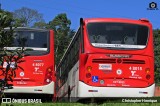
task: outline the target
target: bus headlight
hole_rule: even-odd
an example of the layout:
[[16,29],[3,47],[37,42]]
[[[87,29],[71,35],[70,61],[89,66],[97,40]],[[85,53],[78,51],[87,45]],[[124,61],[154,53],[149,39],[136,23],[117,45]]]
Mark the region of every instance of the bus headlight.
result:
[[50,79],[46,79],[46,82],[49,83],[50,81]]
[[148,80],[152,77],[150,75],[146,75],[146,79]]
[[90,73],[86,73],[86,78],[90,78],[91,76],[91,74]]

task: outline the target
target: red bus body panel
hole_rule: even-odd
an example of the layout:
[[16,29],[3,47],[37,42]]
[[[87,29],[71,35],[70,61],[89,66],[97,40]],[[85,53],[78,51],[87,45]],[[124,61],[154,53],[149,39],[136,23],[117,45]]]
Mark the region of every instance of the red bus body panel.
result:
[[[133,88],[140,87],[138,88],[150,86],[154,83],[154,58],[153,41],[152,26],[149,22],[145,22],[140,20],[117,19],[105,19],[101,18],[103,19],[85,19],[84,22],[84,27],[83,25],[84,30],[83,35],[84,33],[84,53],[80,53],[80,69],[79,80],[91,86],[97,86],[102,87],[100,86],[115,87],[131,87]],[[93,22],[106,22],[129,23],[134,24],[147,26],[149,29],[149,35],[148,42],[146,48],[142,49],[134,50],[116,50],[106,49],[94,47],[91,44],[88,37],[87,28],[87,24]],[[111,65],[111,69],[107,70],[99,69],[99,64],[107,64]],[[107,55],[128,55],[132,56],[128,58],[118,58],[110,57]],[[94,83],[92,80],[93,75],[94,76],[98,76],[99,83]],[[92,68],[90,72],[86,70],[88,66],[91,66]],[[123,72],[119,75],[117,74],[117,70],[119,70],[119,69]],[[150,72],[146,73],[146,68],[150,68]],[[90,74],[90,78],[86,78],[87,73],[91,73]],[[150,80],[146,79],[146,78],[149,73],[150,76]],[[104,80],[104,84],[100,84],[100,80]],[[120,59],[121,63],[117,63],[118,59]],[[125,60],[126,61],[128,62],[126,64]]]
[[[21,59],[25,61],[20,63],[17,65],[23,68],[23,70],[19,68],[16,71],[16,76],[17,77],[13,78],[13,82],[9,81],[9,83],[13,84],[13,88],[16,87],[22,87],[23,90],[23,87],[30,87],[43,86],[49,84],[49,83],[46,83],[46,79],[48,78],[51,79],[50,83],[51,81],[56,82],[55,81],[55,74],[54,51],[54,34],[53,30],[50,30],[49,33],[49,40],[50,44],[49,52],[48,54],[35,56],[33,55],[25,56]],[[49,74],[48,69],[50,70],[51,74],[50,73],[49,78],[47,75]],[[5,76],[0,76],[0,78],[3,78]],[[20,93],[26,93],[21,91],[20,91]],[[12,93],[12,92],[13,91],[9,92]],[[17,90],[16,92],[18,92]],[[54,89],[53,90],[54,92]]]

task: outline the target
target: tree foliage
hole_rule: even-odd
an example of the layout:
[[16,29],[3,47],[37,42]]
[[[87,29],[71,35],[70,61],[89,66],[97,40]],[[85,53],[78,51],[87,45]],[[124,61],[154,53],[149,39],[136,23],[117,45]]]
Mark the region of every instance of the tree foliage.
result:
[[154,30],[154,47],[155,61],[155,79],[156,83],[159,83],[160,81],[160,30],[158,29],[156,30]]
[[19,27],[21,26],[24,27],[28,27],[34,25],[35,22],[43,22],[44,20],[43,19],[43,15],[37,12],[39,11],[35,10],[25,7],[21,7],[23,8],[16,10],[13,12],[13,16],[16,20]]
[[49,29],[53,29],[55,33],[55,50],[56,64],[58,64],[64,53],[69,43],[72,36],[75,32],[74,31],[70,29],[71,21],[68,19],[66,14],[64,13],[60,14],[59,14],[51,21],[50,21],[47,27]]
[[[14,31],[13,26],[14,20],[13,22],[12,15],[8,12],[6,12],[1,10],[0,13],[0,96],[2,97],[4,89],[4,87],[8,87],[8,88],[12,86],[9,83],[8,85],[8,81],[10,81],[12,82],[14,77],[16,76],[16,71],[18,68],[22,69],[24,69],[20,67],[19,68],[18,63],[24,62],[20,59],[23,57],[23,51],[24,53],[23,49],[21,50],[10,51],[5,48],[11,46],[12,46],[14,37]],[[14,61],[14,67],[12,66],[13,64]]]
[[34,23],[33,27],[36,28],[46,29],[47,27],[47,23],[43,22],[38,22]]
[[[0,48],[2,51],[3,47],[10,45],[11,45],[11,44],[13,40],[13,35],[12,37],[13,33],[12,24],[13,26],[12,22],[13,22],[12,16],[9,12],[1,11],[0,14]],[[7,26],[9,29],[7,32],[5,29]]]
[[55,50],[56,64],[58,64],[64,53],[70,41],[72,36],[74,35],[75,31],[70,29],[71,21],[68,19],[66,14],[65,13],[59,14],[51,21],[49,23],[45,23],[42,18],[42,14],[39,14],[38,11],[27,8],[25,7],[21,7],[23,8],[14,11],[13,14],[15,21],[15,26],[23,27],[24,26],[31,26],[35,28],[42,28],[49,29],[53,29],[55,33]]

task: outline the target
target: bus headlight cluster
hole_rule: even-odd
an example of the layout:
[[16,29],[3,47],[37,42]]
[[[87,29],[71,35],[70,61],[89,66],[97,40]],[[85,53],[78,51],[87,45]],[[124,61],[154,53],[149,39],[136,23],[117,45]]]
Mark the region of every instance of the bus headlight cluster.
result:
[[148,81],[151,77],[150,73],[149,75],[150,71],[150,68],[146,68],[145,70],[147,75],[146,74],[146,78]]

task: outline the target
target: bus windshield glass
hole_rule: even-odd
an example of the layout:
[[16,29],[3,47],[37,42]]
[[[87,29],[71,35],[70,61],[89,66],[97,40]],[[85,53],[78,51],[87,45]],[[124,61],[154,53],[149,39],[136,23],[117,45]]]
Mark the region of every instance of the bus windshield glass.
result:
[[88,34],[90,42],[94,47],[106,48],[115,49],[144,49],[146,47],[148,39],[148,32],[149,34],[148,27],[146,26],[134,24],[122,23],[89,23],[87,26]]
[[14,43],[9,47],[4,47],[8,50],[14,50],[18,48],[24,47],[25,53],[29,55],[43,55],[48,53],[49,51],[49,32],[47,31],[30,30],[28,30],[24,31],[26,30],[21,31],[23,30],[18,30],[16,31],[15,32],[14,41],[13,41]]

